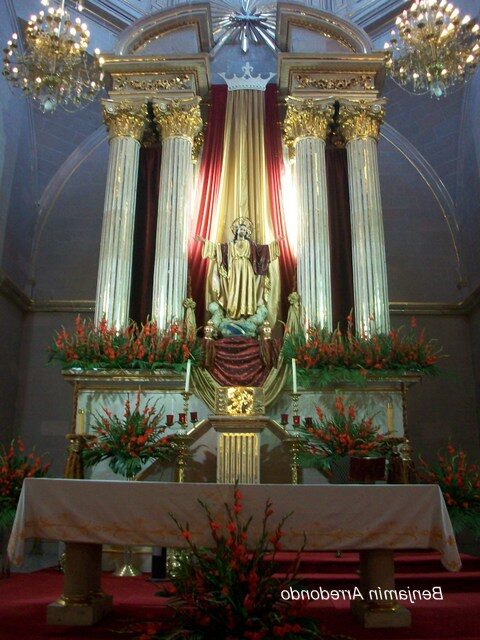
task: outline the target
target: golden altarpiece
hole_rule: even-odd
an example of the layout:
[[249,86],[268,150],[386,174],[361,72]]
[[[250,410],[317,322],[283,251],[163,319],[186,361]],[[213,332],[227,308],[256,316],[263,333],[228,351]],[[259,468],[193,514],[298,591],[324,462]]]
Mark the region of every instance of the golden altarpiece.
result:
[[[325,147],[333,129],[337,143],[346,147],[350,201],[353,301],[357,330],[388,332],[389,314],[385,251],[376,148],[386,102],[380,97],[384,76],[384,53],[373,52],[367,35],[349,22],[310,8],[300,15],[293,5],[279,2],[277,16],[277,68],[258,74],[245,57],[234,73],[221,74],[228,86],[226,123],[220,190],[209,237],[198,238],[209,266],[202,304],[211,312],[196,322],[205,342],[251,329],[255,340],[268,343],[284,329],[297,330],[316,324],[333,329]],[[188,273],[188,246],[192,242],[196,215],[194,189],[197,170],[192,158],[200,151],[212,86],[221,80],[212,77],[209,52],[214,46],[208,5],[198,4],[168,10],[142,20],[121,36],[116,54],[106,55],[104,66],[110,81],[109,97],[102,103],[110,147],[96,299],[96,322],[105,317],[109,325],[125,326],[129,319],[136,189],[140,147],[155,137],[162,142],[162,152],[151,317],[164,329],[173,318],[182,322],[195,273]],[[160,369],[154,372],[66,372],[63,377],[74,385],[74,422],[88,433],[95,413],[105,405],[120,409],[126,394],[140,390],[171,416],[181,413],[195,416],[182,431],[190,459],[179,466],[179,480],[201,482],[284,483],[327,482],[318,472],[298,471],[295,458],[297,450],[294,429],[280,415],[315,415],[315,404],[331,407],[339,392],[383,425],[383,430],[401,437],[406,433],[406,388],[413,379],[391,379],[367,383],[362,389],[343,383],[334,388],[297,388],[291,365],[276,354],[261,384],[223,384],[205,367],[194,366],[187,376]],[[256,120],[263,113],[266,84],[274,77],[278,85],[286,151],[293,163],[292,181],[296,195],[297,237],[277,238],[269,219],[268,204],[261,194],[267,187],[261,159],[248,157],[252,138],[265,135]],[[288,312],[282,317],[279,304],[281,278],[278,261],[287,240],[297,258]],[[162,53],[161,42],[183,31],[190,35],[198,51],[184,54]],[[393,581],[391,553],[373,559],[366,553],[363,563],[372,585],[385,568]],[[315,34],[324,44],[323,53],[297,52],[303,33]],[[154,467],[142,470],[142,478],[172,480],[174,471]],[[408,612],[392,606],[393,626],[408,624]],[[226,258],[248,270],[225,279]],[[95,478],[108,478],[112,473],[105,467],[95,469]],[[243,251],[255,252],[259,265],[252,272],[251,260]],[[243,294],[258,303],[257,310],[243,302]],[[226,285],[238,288],[222,292]]]

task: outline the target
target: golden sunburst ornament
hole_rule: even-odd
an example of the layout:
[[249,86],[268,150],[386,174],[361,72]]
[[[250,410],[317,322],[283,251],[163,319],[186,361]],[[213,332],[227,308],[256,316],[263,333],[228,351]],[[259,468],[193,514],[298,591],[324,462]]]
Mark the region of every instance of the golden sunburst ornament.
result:
[[243,53],[247,53],[251,44],[265,44],[273,51],[277,51],[275,40],[276,16],[276,2],[261,0],[241,0],[237,2],[233,0],[212,0],[211,5],[214,41],[215,45],[211,52],[214,57],[224,44],[239,44]]

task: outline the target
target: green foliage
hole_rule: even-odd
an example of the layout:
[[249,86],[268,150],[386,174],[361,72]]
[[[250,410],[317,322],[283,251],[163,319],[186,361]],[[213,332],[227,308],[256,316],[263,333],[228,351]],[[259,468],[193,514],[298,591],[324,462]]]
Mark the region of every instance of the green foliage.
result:
[[119,332],[115,327],[108,327],[104,319],[97,328],[91,320],[83,320],[77,315],[73,332],[69,333],[63,328],[57,335],[49,350],[49,363],[59,363],[63,369],[78,368],[86,370],[97,369],[127,369],[154,370],[160,368],[168,368],[183,372],[188,360],[199,363],[202,357],[200,344],[196,337],[186,334],[181,326],[174,323],[165,331],[159,330],[155,322],[148,322],[139,326],[133,322]]
[[427,342],[423,331],[417,332],[414,318],[409,330],[400,329],[396,331],[392,330],[387,334],[376,334],[369,337],[354,334],[350,316],[345,334],[338,328],[332,332],[318,326],[311,327],[306,333],[290,334],[285,337],[282,353],[286,360],[296,359],[300,381],[305,386],[314,381],[317,386],[326,386],[343,382],[350,382],[359,385],[365,384],[367,378],[384,378],[408,374],[438,375],[439,370],[436,364],[440,356],[440,351],[431,340]]
[[300,428],[306,442],[305,449],[300,456],[300,462],[301,466],[317,468],[326,475],[330,475],[332,462],[337,458],[347,456],[379,456],[383,454],[385,438],[379,433],[379,427],[374,426],[372,417],[360,419],[357,416],[357,408],[353,405],[345,407],[342,397],[336,397],[334,411],[330,416],[326,416],[320,407],[316,407],[318,421],[305,422]]
[[299,551],[288,574],[280,577],[276,554],[280,548],[283,532],[281,528],[290,514],[282,518],[273,531],[269,531],[268,523],[273,513],[272,503],[267,501],[263,515],[262,532],[259,538],[252,544],[248,537],[251,518],[244,520],[241,516],[243,508],[241,491],[235,486],[233,506],[225,505],[226,522],[216,522],[207,504],[200,502],[206,514],[213,541],[211,550],[195,545],[188,523],[183,525],[171,514],[178,527],[183,538],[188,542],[189,552],[180,556],[178,569],[170,588],[157,595],[170,596],[175,613],[171,619],[157,625],[151,634],[146,634],[140,638],[170,639],[181,638],[204,640],[215,638],[226,640],[258,640],[282,637],[288,640],[306,640],[310,638],[322,639],[314,622],[301,617],[290,601],[281,599],[281,591],[294,585],[300,554],[304,547]]
[[438,451],[435,464],[429,465],[423,458],[419,458],[422,469],[422,480],[429,483],[438,484],[443,494],[455,533],[458,533],[464,529],[472,531],[477,539],[480,539],[480,467],[474,463],[468,464],[465,452],[448,443],[444,450]]
[[108,409],[104,409],[105,416],[97,416],[93,431],[94,438],[88,441],[82,453],[83,459],[86,466],[93,466],[104,460],[108,460],[112,471],[128,478],[133,478],[149,460],[159,460],[165,463],[172,462],[175,458],[177,449],[174,436],[165,436],[166,427],[161,424],[163,414],[147,404],[140,410],[140,393],[139,391],[132,411],[129,398],[125,401],[123,417],[116,416]]
[[25,445],[20,437],[10,443],[9,447],[0,449],[0,529],[4,529],[11,526],[15,517],[16,509],[20,495],[24,479],[30,477],[44,477],[47,473],[51,463],[43,460],[43,456],[37,456],[34,449],[26,455],[25,450]]

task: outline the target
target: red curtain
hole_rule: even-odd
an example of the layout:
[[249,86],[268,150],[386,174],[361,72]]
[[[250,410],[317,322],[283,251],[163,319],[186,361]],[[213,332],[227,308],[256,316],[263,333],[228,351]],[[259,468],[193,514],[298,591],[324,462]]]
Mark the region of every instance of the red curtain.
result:
[[[224,131],[227,96],[227,85],[212,85],[211,102],[207,119],[208,122],[203,150],[197,190],[197,199],[195,209],[198,215],[195,227],[195,234],[207,239],[212,236],[212,220],[219,190],[222,164]],[[203,325],[205,317],[205,291],[208,261],[202,258],[202,244],[191,240],[189,248],[189,270],[191,285],[191,295],[197,304],[196,311],[197,324]]]
[[347,155],[345,149],[327,146],[326,155],[327,183],[330,233],[331,269],[332,295],[332,311],[334,328],[338,322],[343,330],[346,326],[346,319],[354,305],[353,286],[353,276],[351,242],[350,211],[348,181]]
[[161,146],[142,148],[140,151],[135,222],[133,264],[132,269],[132,282],[130,302],[130,317],[137,322],[146,322],[147,316],[151,313],[156,236],[157,215],[160,175],[161,153]]
[[278,110],[278,90],[276,84],[269,84],[266,89],[265,100],[265,153],[268,178],[269,196],[273,230],[276,238],[284,237],[284,241],[280,245],[281,250],[280,263],[281,291],[281,319],[286,320],[288,309],[288,296],[291,292],[296,290],[296,260],[288,241],[282,202],[282,188],[281,181],[284,170],[281,133],[281,127]]

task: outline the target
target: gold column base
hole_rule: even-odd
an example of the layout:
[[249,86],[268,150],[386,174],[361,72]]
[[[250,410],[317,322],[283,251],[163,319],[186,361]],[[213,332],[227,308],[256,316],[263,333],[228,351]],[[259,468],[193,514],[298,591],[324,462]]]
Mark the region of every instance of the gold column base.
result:
[[85,598],[71,597],[63,596],[56,601],[47,606],[47,624],[54,625],[83,626],[90,626],[101,620],[112,608],[112,596],[102,593],[97,593]]
[[[396,628],[407,627],[411,625],[411,615],[409,610],[402,606],[394,599],[382,599],[381,594],[395,589],[393,550],[373,549],[360,551],[360,590],[363,596],[364,600],[352,600],[351,605],[351,610],[353,614],[365,628]],[[380,594],[377,598],[370,595]]]
[[364,628],[398,628],[409,627],[411,624],[411,614],[409,610],[395,602],[388,607],[386,603],[378,603],[366,601],[355,600],[351,602],[351,611]]
[[67,542],[65,546],[64,580],[63,595],[47,607],[47,623],[54,625],[70,625],[87,626],[96,623],[112,608],[112,597],[104,593],[101,588],[101,567],[102,545],[90,543],[73,543]]

